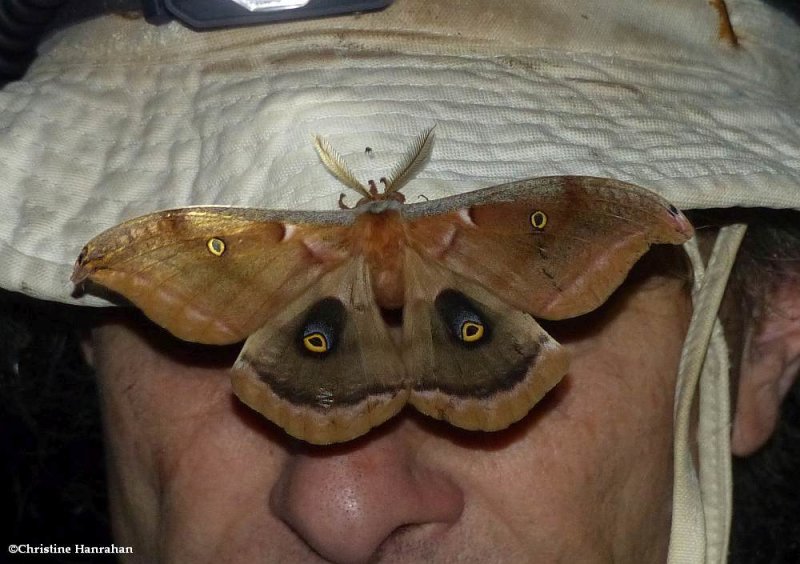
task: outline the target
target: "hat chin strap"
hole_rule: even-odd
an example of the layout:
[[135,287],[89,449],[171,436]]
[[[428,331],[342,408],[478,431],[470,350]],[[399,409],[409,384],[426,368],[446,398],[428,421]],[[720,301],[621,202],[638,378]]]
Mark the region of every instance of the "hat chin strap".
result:
[[[721,564],[727,561],[732,505],[732,491],[730,437],[729,361],[728,350],[721,325],[717,316],[735,258],[747,225],[738,224],[721,228],[707,267],[704,267],[695,239],[685,245],[694,269],[693,312],[682,353],[676,388],[674,421],[674,476],[672,525],[668,564]],[[697,427],[693,424],[693,404],[699,383],[699,419]],[[697,446],[697,471],[693,455],[695,437]]]

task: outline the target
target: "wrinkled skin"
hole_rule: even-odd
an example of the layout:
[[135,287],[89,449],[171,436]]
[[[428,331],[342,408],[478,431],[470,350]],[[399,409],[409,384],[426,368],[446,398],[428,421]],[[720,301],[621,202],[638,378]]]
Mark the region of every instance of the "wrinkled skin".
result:
[[108,444],[113,521],[117,543],[135,547],[130,561],[143,562],[558,562],[664,562],[667,551],[671,511],[673,390],[680,353],[691,310],[685,281],[648,274],[622,287],[603,308],[585,317],[545,327],[573,353],[570,373],[523,421],[500,433],[471,433],[407,412],[357,441],[336,447],[314,447],[292,439],[233,397],[226,372],[237,351],[182,344],[134,315],[120,315],[95,328],[87,339],[87,356],[98,371]]

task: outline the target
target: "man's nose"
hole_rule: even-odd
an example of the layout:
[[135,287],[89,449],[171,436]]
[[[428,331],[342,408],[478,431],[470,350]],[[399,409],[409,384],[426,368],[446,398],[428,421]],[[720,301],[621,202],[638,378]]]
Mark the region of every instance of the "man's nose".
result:
[[447,528],[458,520],[463,509],[464,498],[462,490],[442,472],[428,466],[420,460],[415,447],[404,439],[402,429],[396,429],[381,436],[360,441],[356,445],[316,450],[293,455],[287,462],[271,494],[271,510],[282,520],[312,549],[325,558],[337,563],[358,563],[368,561],[395,530],[434,524]]

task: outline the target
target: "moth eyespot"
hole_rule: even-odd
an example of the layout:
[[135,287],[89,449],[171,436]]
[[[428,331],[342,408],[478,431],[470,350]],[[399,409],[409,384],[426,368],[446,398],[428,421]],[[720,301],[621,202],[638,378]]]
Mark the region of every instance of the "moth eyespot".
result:
[[301,353],[321,359],[334,352],[342,336],[346,317],[345,308],[341,301],[335,298],[329,297],[319,301],[308,309],[302,322],[298,327],[297,339],[296,343]]
[[304,337],[303,344],[308,351],[314,353],[319,354],[328,352],[329,348],[328,342],[323,334],[316,332]]
[[222,256],[226,249],[226,246],[223,240],[216,237],[211,237],[207,242],[207,248],[211,254],[218,257]]
[[480,308],[459,291],[451,289],[444,289],[436,298],[434,304],[438,314],[453,341],[467,348],[483,345],[491,335],[491,328]]
[[461,327],[461,340],[468,343],[473,343],[482,339],[484,334],[484,328],[483,324],[469,321],[465,321]]
[[534,229],[539,230],[543,230],[547,224],[548,218],[546,214],[543,211],[537,210],[530,215],[530,222]]

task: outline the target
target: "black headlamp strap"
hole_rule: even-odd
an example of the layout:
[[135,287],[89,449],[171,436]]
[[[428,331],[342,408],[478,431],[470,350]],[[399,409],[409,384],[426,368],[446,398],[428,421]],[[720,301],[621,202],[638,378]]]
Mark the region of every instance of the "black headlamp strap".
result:
[[64,27],[78,21],[91,18],[106,13],[117,11],[142,11],[142,0],[82,0],[78,1],[60,0],[0,0],[0,85],[21,76],[35,56],[38,44],[42,37],[52,30]]
[[65,0],[0,0],[0,81],[12,79],[22,74],[35,55],[35,49],[38,41],[54,17],[57,10]]

